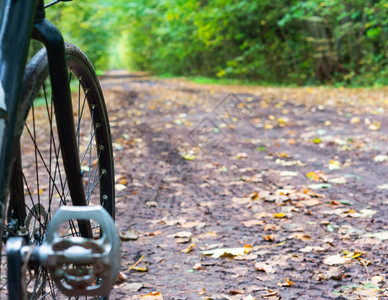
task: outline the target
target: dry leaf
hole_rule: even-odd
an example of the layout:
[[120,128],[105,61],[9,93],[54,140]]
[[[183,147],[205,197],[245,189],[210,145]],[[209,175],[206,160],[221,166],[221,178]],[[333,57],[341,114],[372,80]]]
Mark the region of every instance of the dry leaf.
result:
[[201,263],[197,263],[193,266],[193,270],[202,270],[203,268]]
[[240,204],[241,205],[250,203],[252,201],[250,197],[233,197],[232,199],[232,203],[233,202],[237,204]]
[[191,221],[192,222],[188,222],[181,224],[181,227],[186,228],[194,228],[194,227],[198,229],[202,228],[206,226],[206,223],[205,222]]
[[290,239],[299,239],[303,241],[307,241],[311,240],[311,236],[307,234],[303,233],[297,233],[293,234],[287,237]]
[[275,269],[270,265],[266,263],[262,262],[256,262],[255,264],[255,268],[256,270],[264,272],[268,274],[276,273],[276,269]]
[[118,191],[122,191],[126,189],[127,187],[125,185],[121,184],[115,184],[115,190]]
[[211,250],[205,251],[203,253],[204,255],[214,257],[212,258],[229,257],[233,257],[246,254],[250,252],[250,248],[248,247],[243,247],[239,248],[224,248]]
[[274,241],[275,239],[275,235],[271,235],[270,234],[263,236],[263,239],[267,241]]
[[276,218],[285,218],[286,217],[286,213],[277,213],[273,215],[275,219]]
[[159,292],[151,292],[151,293],[144,295],[139,295],[138,297],[144,300],[163,300],[163,297],[161,293]]
[[293,284],[293,281],[289,280],[289,278],[286,278],[284,282],[280,282],[279,281],[278,286],[285,287],[289,287],[293,286],[294,282]]
[[328,270],[324,273],[325,279],[329,279],[340,280],[346,276],[343,271],[338,267],[336,267],[330,266]]
[[128,279],[127,274],[126,276],[123,272],[119,272],[118,279],[118,281],[123,282],[127,280]]
[[341,254],[335,254],[337,255],[333,255],[326,257],[323,261],[323,263],[329,265],[335,265],[346,264],[350,262],[351,262],[352,259],[344,256],[339,255]]
[[192,243],[194,244],[192,244],[187,248],[183,250],[180,251],[184,253],[189,253],[191,251],[195,248],[196,244]]
[[127,284],[120,285],[120,290],[126,291],[126,292],[130,293],[134,293],[138,291],[145,286],[141,283],[125,283]]
[[137,240],[138,239],[138,235],[133,231],[129,231],[125,232],[119,232],[119,236],[121,241]]
[[250,227],[258,225],[263,225],[264,223],[264,221],[263,220],[259,220],[253,219],[254,220],[250,220],[244,221],[242,222],[245,227]]

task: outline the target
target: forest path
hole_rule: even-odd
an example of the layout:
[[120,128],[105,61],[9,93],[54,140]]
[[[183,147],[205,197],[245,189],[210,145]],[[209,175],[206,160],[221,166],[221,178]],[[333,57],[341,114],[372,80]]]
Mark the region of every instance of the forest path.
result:
[[198,85],[182,79],[155,79],[144,74],[111,73],[102,78],[111,124],[115,150],[117,203],[116,208],[117,227],[122,234],[122,270],[129,277],[113,289],[112,299],[359,299],[382,299],[388,296],[387,284],[388,242],[388,155],[388,90],[309,88],[280,88]]

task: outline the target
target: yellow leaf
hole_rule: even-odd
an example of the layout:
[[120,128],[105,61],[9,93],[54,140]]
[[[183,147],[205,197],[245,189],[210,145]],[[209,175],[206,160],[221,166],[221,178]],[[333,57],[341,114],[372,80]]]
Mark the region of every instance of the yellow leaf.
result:
[[289,280],[289,278],[286,278],[284,282],[280,282],[279,281],[278,286],[286,287],[290,287],[293,286],[294,282],[293,284],[293,281]]
[[329,169],[331,170],[340,169],[341,167],[341,163],[339,161],[335,160],[330,160],[329,163]]
[[279,152],[281,153],[277,153],[277,156],[283,158],[287,158],[290,156],[288,154],[284,152]]
[[196,158],[195,154],[190,152],[191,153],[187,153],[183,152],[179,154],[181,155],[180,156],[185,159],[191,161],[196,159]]
[[374,121],[373,123],[368,126],[369,130],[374,131],[378,131],[380,129],[381,125],[381,123],[377,121]]
[[147,272],[148,270],[148,268],[144,267],[134,267],[131,269],[139,272]]
[[277,213],[273,215],[275,219],[276,218],[283,218],[287,215],[284,213]]
[[194,243],[192,244],[187,248],[181,251],[181,252],[185,253],[189,253],[190,252],[195,248],[196,244]]

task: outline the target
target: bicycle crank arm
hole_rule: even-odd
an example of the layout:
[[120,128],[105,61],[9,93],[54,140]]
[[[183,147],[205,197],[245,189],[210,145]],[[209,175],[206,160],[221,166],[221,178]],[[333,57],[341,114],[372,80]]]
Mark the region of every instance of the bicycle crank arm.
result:
[[[46,238],[42,245],[36,246],[32,251],[30,246],[22,246],[19,252],[23,260],[29,259],[29,264],[38,263],[49,270],[52,278],[61,292],[67,296],[104,296],[108,295],[113,285],[117,279],[120,266],[120,244],[116,229],[113,220],[106,210],[100,206],[62,206],[54,215],[48,227]],[[61,225],[76,220],[92,220],[98,223],[100,227],[101,236],[97,239],[92,239],[75,236],[66,236],[71,233],[65,233],[63,237],[58,234],[61,229]],[[11,238],[11,245],[14,238]],[[21,245],[20,241],[17,245]]]

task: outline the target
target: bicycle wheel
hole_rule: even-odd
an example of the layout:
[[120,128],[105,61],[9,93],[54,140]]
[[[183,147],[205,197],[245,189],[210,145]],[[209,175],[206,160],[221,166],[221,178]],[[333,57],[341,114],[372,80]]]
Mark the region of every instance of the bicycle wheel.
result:
[[[60,205],[72,205],[64,167],[65,164],[73,164],[78,162],[63,161],[59,141],[50,85],[48,65],[46,52],[43,48],[34,57],[26,69],[24,94],[21,106],[23,117],[23,127],[20,139],[20,145],[15,152],[15,165],[12,175],[10,193],[10,205],[8,212],[9,223],[18,223],[16,235],[25,235],[29,244],[40,244],[44,241],[46,230],[52,216]],[[66,44],[66,50],[69,69],[69,79],[72,92],[73,113],[76,137],[82,176],[87,204],[101,204],[110,214],[114,219],[114,176],[111,140],[108,118],[104,100],[98,80],[89,61],[79,49],[70,44]],[[68,298],[59,292],[49,274],[42,266],[30,268],[26,273],[28,299],[63,299]],[[73,220],[63,226],[60,233],[65,238],[69,236],[80,235],[77,222]],[[88,225],[92,236],[87,236],[92,239],[100,234],[98,224],[92,222]],[[15,230],[12,224],[8,224],[8,231]],[[18,215],[16,222],[12,215]],[[24,196],[19,195],[23,190]],[[70,265],[66,268],[75,267]]]

